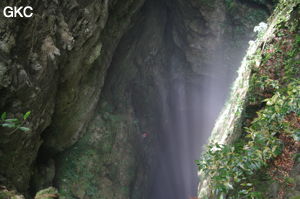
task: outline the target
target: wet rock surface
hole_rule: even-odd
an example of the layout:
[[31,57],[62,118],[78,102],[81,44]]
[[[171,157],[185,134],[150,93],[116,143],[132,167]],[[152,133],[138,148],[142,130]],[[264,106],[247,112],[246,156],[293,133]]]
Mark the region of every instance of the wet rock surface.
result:
[[[241,59],[249,38],[253,37],[252,27],[267,17],[268,12],[263,5],[257,9],[252,5],[244,4],[239,1],[233,1],[229,4],[222,1],[157,1],[132,0],[128,1],[83,1],[79,0],[55,1],[39,1],[29,0],[8,2],[12,5],[29,4],[33,6],[35,11],[34,17],[29,19],[7,19],[0,15],[0,111],[8,113],[9,117],[19,117],[27,111],[32,111],[31,116],[25,125],[32,129],[27,133],[1,128],[0,151],[0,183],[16,189],[22,193],[35,192],[54,183],[65,198],[149,198],[149,183],[153,182],[153,166],[157,160],[161,136],[167,141],[167,136],[162,135],[166,122],[163,117],[165,104],[171,104],[169,109],[176,109],[176,103],[172,96],[179,86],[187,87],[189,93],[206,79],[219,85],[218,89],[223,90],[227,88]],[[0,5],[1,9],[9,3],[2,1]],[[224,78],[224,73],[232,77]],[[223,101],[217,105],[221,108]]]
[[[66,149],[77,141],[86,123],[89,119],[98,100],[104,80],[105,75],[115,48],[120,38],[130,23],[131,18],[141,5],[142,1],[113,2],[105,1],[100,2],[96,1],[28,1],[27,3],[33,6],[35,11],[34,17],[29,19],[8,19],[1,16],[1,110],[7,112],[9,117],[16,117],[30,109],[32,113],[27,125],[31,128],[31,132],[25,133],[17,131],[12,134],[5,129],[1,129],[1,160],[0,167],[1,173],[7,180],[3,184],[11,184],[17,187],[22,193],[28,189],[32,169],[39,149],[43,141],[45,150],[52,153]],[[2,1],[1,8],[7,5],[19,5],[21,1],[7,3]]]

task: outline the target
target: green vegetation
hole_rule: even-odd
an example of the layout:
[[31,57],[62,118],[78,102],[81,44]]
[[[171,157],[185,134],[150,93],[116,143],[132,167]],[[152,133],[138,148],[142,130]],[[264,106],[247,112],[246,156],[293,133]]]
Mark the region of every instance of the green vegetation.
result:
[[258,186],[259,182],[262,177],[257,174],[264,173],[267,181],[275,180],[279,183],[281,188],[277,197],[283,196],[288,186],[295,181],[288,176],[295,162],[300,139],[299,133],[300,125],[300,61],[299,57],[300,53],[299,18],[298,10],[292,13],[290,18],[285,15],[279,19],[273,36],[263,43],[259,51],[253,56],[248,59],[252,71],[251,75],[245,114],[243,125],[244,131],[240,138],[232,144],[224,145],[214,143],[210,144],[200,160],[196,162],[204,176],[209,178],[209,185],[212,191],[211,195],[220,199],[225,198],[233,199],[237,198],[258,199],[269,198],[266,194],[267,191]]
[[59,195],[57,190],[55,189],[57,188],[51,187],[44,189],[38,192],[37,193],[34,199],[53,199],[58,198]]
[[[37,192],[34,198],[35,199],[58,199],[59,197],[59,195],[57,189],[53,187],[49,187],[49,188],[44,189]],[[24,196],[19,194],[15,191],[8,190],[6,187],[2,186],[0,186],[0,199],[25,199],[25,197]]]
[[[58,180],[60,196],[64,198],[93,198],[100,199],[117,198],[130,195],[131,187],[131,182],[135,177],[136,170],[134,149],[130,145],[130,140],[137,132],[136,121],[129,115],[114,112],[113,106],[105,102],[101,102],[101,108],[94,119],[89,126],[86,134],[71,149],[67,150],[60,156],[58,156],[57,167],[57,175],[62,176]],[[126,132],[134,133],[132,135]]]
[[247,134],[243,140],[228,146],[216,144],[208,146],[208,150],[203,156],[201,160],[197,162],[199,169],[209,176],[212,176],[212,185],[214,188],[214,194],[225,198],[225,194],[230,194],[234,198],[263,198],[263,193],[256,191],[251,176],[255,174],[256,171],[265,167],[268,165],[270,159],[279,155],[282,147],[280,139],[276,135],[281,131],[293,136],[297,129],[290,123],[286,121],[286,116],[291,113],[296,113],[299,117],[300,113],[300,81],[298,81],[289,85],[286,90],[288,96],[277,93],[271,98],[267,99],[267,107],[258,112],[258,116],[252,123],[251,127],[247,129]]
[[22,116],[22,120],[20,120],[16,118],[7,118],[7,114],[6,112],[2,113],[0,121],[0,126],[3,127],[14,129],[11,133],[15,132],[16,130],[20,130],[25,132],[30,131],[30,128],[24,126],[25,123],[29,116],[30,116],[31,112],[29,111]]
[[24,197],[18,194],[14,191],[10,191],[5,188],[7,187],[4,187],[0,186],[0,199],[24,199]]

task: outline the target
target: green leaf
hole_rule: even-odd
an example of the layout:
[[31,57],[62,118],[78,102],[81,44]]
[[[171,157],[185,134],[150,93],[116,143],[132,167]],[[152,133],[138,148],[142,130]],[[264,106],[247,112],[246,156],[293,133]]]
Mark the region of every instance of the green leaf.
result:
[[18,119],[5,119],[5,122],[14,123],[18,122]]
[[225,195],[223,194],[221,194],[220,197],[220,199],[225,199]]
[[24,121],[25,120],[30,116],[31,112],[32,111],[29,111],[25,113],[23,117]]
[[11,123],[6,123],[2,124],[2,127],[13,128],[17,127],[16,126],[15,124]]
[[293,135],[294,140],[299,141],[300,141],[300,130],[299,132],[295,132]]
[[233,187],[231,183],[227,182],[224,184],[228,189],[233,189]]
[[18,129],[25,132],[30,131],[32,129],[25,127],[19,127]]
[[3,114],[2,112],[1,119],[4,120],[5,120],[7,116],[7,113],[5,111]]

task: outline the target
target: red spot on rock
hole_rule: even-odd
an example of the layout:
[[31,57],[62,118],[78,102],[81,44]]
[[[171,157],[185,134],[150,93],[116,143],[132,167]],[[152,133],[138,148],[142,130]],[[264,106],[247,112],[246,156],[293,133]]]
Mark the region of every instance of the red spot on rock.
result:
[[147,132],[143,132],[142,137],[143,138],[145,138],[149,136],[149,133]]

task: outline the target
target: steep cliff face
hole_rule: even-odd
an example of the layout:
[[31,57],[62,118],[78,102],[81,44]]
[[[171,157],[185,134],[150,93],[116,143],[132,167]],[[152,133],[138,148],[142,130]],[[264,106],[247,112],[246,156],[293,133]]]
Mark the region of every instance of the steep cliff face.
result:
[[[129,26],[132,17],[144,1],[128,1],[124,2],[110,1],[60,1],[20,1],[10,2],[1,1],[1,8],[8,5],[33,5],[35,12],[34,17],[29,19],[8,19],[1,16],[1,110],[8,112],[8,116],[15,117],[29,109],[32,113],[28,125],[32,130],[26,134],[17,131],[12,134],[3,128],[1,132],[1,159],[0,168],[2,176],[1,183],[14,185],[19,190],[23,192],[27,190],[33,166],[43,139],[46,150],[61,151],[75,143],[78,139],[86,123],[93,113],[99,97],[109,63],[120,38]],[[45,138],[41,138],[42,131]]]
[[[0,25],[1,29],[0,48],[0,112],[7,112],[10,118],[19,117],[27,111],[33,112],[25,125],[32,130],[28,132],[12,131],[1,127],[0,152],[0,183],[23,193],[34,192],[54,184],[65,198],[151,198],[149,184],[154,182],[153,176],[160,175],[153,167],[162,157],[160,145],[166,145],[169,138],[165,130],[171,128],[174,132],[173,137],[180,138],[182,134],[171,121],[170,115],[179,115],[184,108],[190,111],[193,107],[179,107],[176,97],[180,95],[178,88],[185,88],[187,93],[192,93],[203,84],[201,94],[206,93],[204,82],[215,85],[221,99],[225,99],[225,92],[219,92],[226,89],[232,77],[232,72],[238,65],[248,41],[253,35],[252,30],[254,25],[265,19],[272,8],[272,4],[267,3],[232,1],[186,1],[182,0],[170,1],[151,0],[144,4],[144,0],[116,1],[73,0],[67,1],[1,1],[1,9],[7,5],[33,5],[35,12],[34,17],[29,19],[6,19],[1,14]],[[195,138],[192,143],[198,149],[197,130],[186,136]],[[166,166],[175,170],[179,168],[171,160]],[[188,168],[193,181],[197,178]],[[192,162],[194,157],[190,156],[188,162]],[[190,168],[191,163],[182,167]],[[178,156],[180,162],[186,162]],[[180,190],[173,194],[182,194]],[[223,78],[227,73],[230,78]],[[222,101],[216,106],[221,107]]]
[[[247,40],[253,36],[252,30],[255,24],[266,18],[268,10],[262,9],[256,10],[238,2],[228,5],[221,1],[216,1],[212,4],[196,2],[186,3],[182,1],[148,1],[139,13],[134,27],[124,35],[115,53],[104,84],[96,114],[89,124],[88,129],[81,140],[70,149],[58,156],[56,182],[65,196],[77,198],[159,198],[163,197],[170,198],[174,197],[183,198],[195,192],[197,179],[193,165],[197,153],[191,149],[192,153],[188,156],[177,155],[177,159],[174,163],[169,156],[180,153],[180,147],[169,146],[167,141],[176,139],[189,132],[180,132],[174,123],[175,117],[183,109],[190,111],[192,107],[180,107],[176,96],[179,88],[185,88],[187,93],[192,93],[200,87],[204,88],[202,92],[206,92],[204,84],[206,80],[219,86],[216,90],[224,90],[229,82],[228,78],[224,78],[224,73],[229,75],[241,59],[241,55],[234,57],[234,53],[238,52],[247,45]],[[176,179],[184,183],[185,177],[179,172],[172,172],[184,168],[190,171],[185,173],[194,184],[186,190],[176,186],[169,189],[165,186]],[[200,131],[196,130],[185,136],[195,139],[189,147],[198,148],[200,138],[193,137]],[[249,21],[244,18],[234,19],[233,15],[245,12],[245,16],[253,16],[253,20]],[[234,27],[233,22],[240,24],[240,33]],[[159,164],[164,164],[170,171],[161,170]],[[166,154],[170,147],[175,149]],[[169,133],[164,129],[173,129]],[[234,43],[238,38],[240,43]],[[168,179],[162,179],[165,174]],[[191,96],[186,96],[189,101]],[[173,114],[173,118],[168,117]]]
[[254,29],[259,32],[257,41],[252,41],[247,55],[244,59],[239,71],[239,75],[235,82],[228,102],[216,123],[207,149],[198,163],[202,180],[199,187],[199,198],[286,198],[290,199],[299,197],[299,153],[300,149],[299,136],[299,90],[299,68],[300,44],[299,35],[300,31],[299,14],[300,2],[282,0],[267,24],[261,24]]

